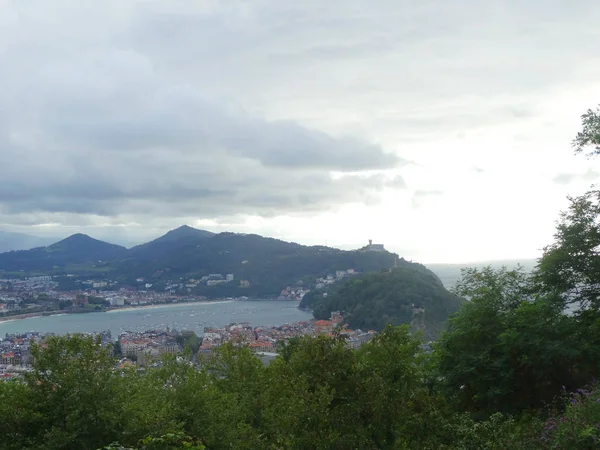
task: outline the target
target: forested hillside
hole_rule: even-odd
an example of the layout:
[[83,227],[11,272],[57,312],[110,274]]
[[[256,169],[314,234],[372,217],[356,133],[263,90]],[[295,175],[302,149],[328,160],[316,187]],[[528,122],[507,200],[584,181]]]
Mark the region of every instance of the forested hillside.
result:
[[125,255],[127,250],[123,247],[97,240],[82,234],[76,234],[46,247],[40,247],[32,249],[0,253],[0,271],[15,272],[19,271],[36,273],[41,272],[47,273],[71,271],[76,272],[80,267],[87,268],[99,263],[116,260]]
[[[335,290],[324,296],[317,291],[312,298],[311,305],[316,319],[328,319],[332,311],[343,311],[345,320],[351,328],[357,328],[365,330],[381,330],[388,324],[397,325],[410,324],[414,330],[422,330],[428,340],[439,336],[449,315],[457,311],[463,300],[446,290],[437,276],[420,264],[406,262],[390,271],[368,274],[350,280]],[[300,306],[307,306],[308,302],[303,301]]]
[[[236,283],[203,289],[199,288],[196,293],[212,297],[251,295],[260,296],[276,295],[285,287],[306,279],[310,280],[331,274],[339,270],[354,269],[358,272],[368,272],[388,269],[394,265],[397,255],[384,251],[346,251],[323,246],[307,246],[257,235],[226,233],[215,234],[189,227],[180,227],[151,242],[128,249],[94,239],[84,235],[74,235],[53,245],[25,251],[12,252],[0,254],[0,271],[23,274],[70,274],[100,277],[134,285],[137,278],[145,278],[157,286],[164,286],[166,280],[178,281],[183,278],[198,278],[211,274],[234,274]],[[239,289],[239,280],[248,280],[250,287],[244,290]]]

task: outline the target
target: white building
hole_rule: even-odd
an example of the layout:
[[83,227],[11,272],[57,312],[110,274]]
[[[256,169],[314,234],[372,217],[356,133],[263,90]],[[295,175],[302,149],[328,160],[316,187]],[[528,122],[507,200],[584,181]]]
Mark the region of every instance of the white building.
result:
[[125,301],[124,297],[112,297],[108,299],[111,306],[124,306],[125,302]]

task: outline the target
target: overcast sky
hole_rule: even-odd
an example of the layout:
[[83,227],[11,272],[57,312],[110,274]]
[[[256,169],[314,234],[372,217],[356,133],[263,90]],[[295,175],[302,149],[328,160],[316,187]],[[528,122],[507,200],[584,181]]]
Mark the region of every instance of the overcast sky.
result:
[[600,103],[599,0],[499,0],[491,3],[472,0],[302,0],[205,1],[201,0],[0,0],[0,229],[39,235],[65,236],[79,231],[117,243],[137,243],[183,224],[215,231],[251,232],[306,244],[357,247],[371,239],[406,257],[423,262],[449,262],[538,257],[541,247],[550,243],[559,211],[567,206],[566,196],[580,194],[600,177],[600,162],[574,156],[569,144],[579,128],[579,115]]

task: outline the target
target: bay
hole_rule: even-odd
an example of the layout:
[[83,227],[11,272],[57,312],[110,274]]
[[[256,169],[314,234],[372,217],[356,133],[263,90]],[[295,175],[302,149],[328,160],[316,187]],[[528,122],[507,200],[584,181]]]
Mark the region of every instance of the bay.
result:
[[212,302],[162,305],[115,310],[108,312],[77,314],[65,314],[50,316],[36,317],[5,322],[0,322],[0,335],[33,331],[59,334],[97,332],[110,330],[114,338],[123,331],[141,331],[155,329],[193,330],[199,335],[203,334],[204,327],[221,327],[234,322],[247,322],[253,326],[276,326],[295,322],[311,320],[311,313],[297,309],[299,302],[287,301],[216,301]]

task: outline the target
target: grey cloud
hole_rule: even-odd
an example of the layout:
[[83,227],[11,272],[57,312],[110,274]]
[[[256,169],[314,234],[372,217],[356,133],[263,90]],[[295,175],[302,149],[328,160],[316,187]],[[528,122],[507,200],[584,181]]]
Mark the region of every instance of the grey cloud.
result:
[[600,174],[592,169],[588,169],[585,173],[561,173],[555,176],[553,180],[556,184],[567,185],[577,181],[590,182],[598,181],[600,178]]
[[185,216],[208,218],[242,213],[268,216],[296,211],[321,211],[348,202],[372,201],[374,193],[386,187],[404,187],[400,176],[390,180],[383,174],[364,176],[361,172],[346,175],[339,179],[333,179],[327,170],[315,168],[284,170],[265,165],[258,160],[219,152],[191,151],[184,153],[168,148],[153,148],[131,152],[94,150],[80,154],[76,151],[62,153],[52,148],[48,149],[48,162],[43,167],[15,157],[24,149],[9,149],[0,156],[13,170],[0,180],[0,202],[4,213],[24,213],[31,211],[89,214],[112,216],[136,213],[139,217],[153,215],[162,217]]
[[[43,132],[56,141],[95,151],[117,150],[122,151],[144,150],[150,148],[170,148],[177,151],[204,152],[208,158],[218,153],[229,153],[242,158],[257,159],[262,165],[292,169],[310,168],[344,171],[389,168],[403,162],[398,156],[384,151],[380,146],[348,138],[335,138],[317,130],[312,130],[291,121],[270,121],[253,117],[246,113],[234,113],[205,100],[197,90],[183,86],[164,84],[148,70],[150,66],[131,54],[134,65],[126,57],[129,53],[103,55],[106,59],[82,68],[74,68],[67,78],[54,77],[45,88],[53,92],[47,102],[38,99],[34,104],[46,127]],[[98,85],[95,68],[108,66],[115,63],[113,71],[117,74],[139,72],[140,84],[130,84],[123,93],[114,74],[104,79],[104,96],[89,95]],[[35,88],[43,96],[43,86]]]
[[[366,177],[365,172],[402,166],[406,161],[385,147],[353,135],[353,124],[371,124],[369,129],[402,136],[397,146],[440,133],[452,133],[536,116],[535,94],[569,78],[575,84],[587,63],[597,57],[595,36],[600,3],[589,0],[565,8],[555,2],[506,0],[501,6],[466,0],[431,3],[402,0],[381,0],[376,8],[361,1],[215,1],[173,0],[162,2],[108,0],[69,2],[58,8],[45,0],[15,1],[5,2],[0,19],[0,152],[0,212],[3,223],[58,221],[94,220],[142,222],[156,216],[164,221],[179,217],[215,218],[241,214],[269,215],[324,210],[346,203],[372,201],[383,188],[405,188],[403,179],[380,173]],[[336,134],[320,124],[335,120],[349,123]],[[416,191],[416,203],[436,194]],[[346,173],[334,180],[329,172]]]
[[[32,51],[19,58],[14,49],[10,66],[15,76],[6,78],[6,89],[0,95],[0,165],[6,170],[0,181],[0,212],[5,223],[28,224],[68,220],[75,223],[73,216],[114,218],[145,222],[150,217],[168,218],[179,217],[211,218],[243,214],[270,216],[286,213],[327,210],[348,202],[373,201],[377,192],[386,187],[404,187],[400,177],[389,181],[385,175],[356,176],[367,170],[393,168],[403,163],[402,159],[377,145],[349,137],[336,137],[292,121],[270,120],[236,107],[234,101],[223,102],[207,93],[200,83],[190,83],[187,77],[172,76],[156,70],[157,61],[145,54],[108,42],[92,28],[87,38],[96,44],[77,58],[60,54],[68,44],[54,41],[47,54],[37,53],[26,35],[22,46]],[[331,171],[347,173],[342,179],[332,179]],[[6,68],[11,55],[10,50],[0,62]],[[37,71],[26,70],[32,62],[40,63]]]

